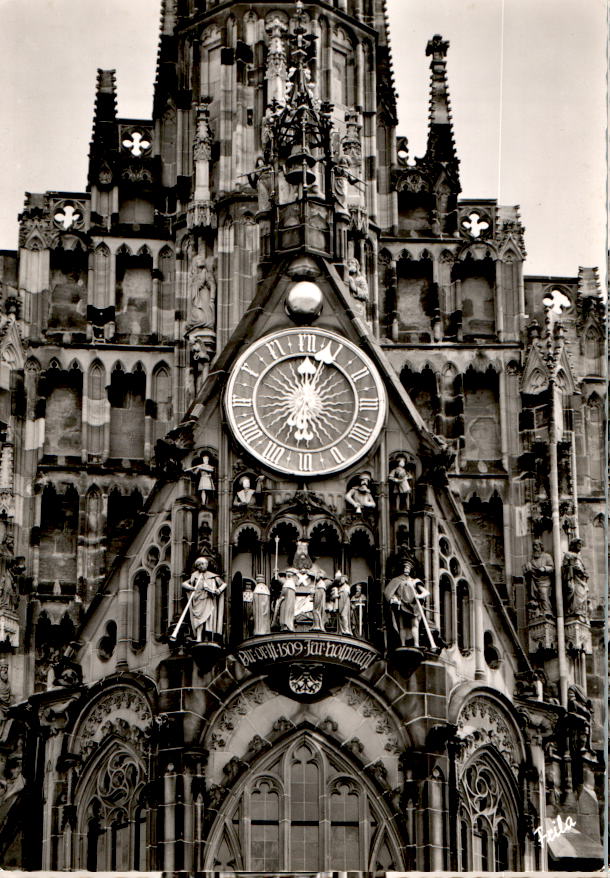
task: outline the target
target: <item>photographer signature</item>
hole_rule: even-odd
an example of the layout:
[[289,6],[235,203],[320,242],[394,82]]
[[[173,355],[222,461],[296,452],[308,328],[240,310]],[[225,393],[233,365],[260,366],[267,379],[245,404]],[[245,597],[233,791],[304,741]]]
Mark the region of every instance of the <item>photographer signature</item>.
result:
[[557,816],[552,822],[551,826],[545,832],[541,826],[534,829],[534,834],[537,835],[538,841],[542,844],[546,841],[551,841],[564,834],[568,833],[576,828],[576,821],[570,816],[562,820],[561,816]]

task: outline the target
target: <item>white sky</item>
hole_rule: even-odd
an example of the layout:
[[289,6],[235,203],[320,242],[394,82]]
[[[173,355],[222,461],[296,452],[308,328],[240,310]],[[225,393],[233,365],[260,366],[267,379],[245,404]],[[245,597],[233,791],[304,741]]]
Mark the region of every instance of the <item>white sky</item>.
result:
[[[429,60],[425,55],[426,41],[437,32],[450,41],[448,64],[456,142],[461,162],[462,198],[498,198],[502,204],[520,204],[528,251],[527,274],[575,275],[579,265],[605,265],[606,35],[606,0],[389,0],[401,133],[409,138],[411,156],[421,155],[425,148],[428,105]],[[149,118],[158,38],[159,0],[0,0],[2,31],[0,35],[0,248],[14,249],[17,242],[17,215],[23,204],[24,191],[84,190],[97,67],[116,67],[120,116]]]

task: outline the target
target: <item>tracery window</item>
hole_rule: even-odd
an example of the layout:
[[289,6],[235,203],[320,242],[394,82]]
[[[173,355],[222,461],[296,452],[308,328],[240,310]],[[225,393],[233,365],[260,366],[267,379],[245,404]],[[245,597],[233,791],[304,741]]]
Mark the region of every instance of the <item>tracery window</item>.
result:
[[146,811],[142,805],[141,798],[145,777],[142,765],[132,752],[115,746],[106,756],[102,765],[99,761],[91,774],[82,797],[79,812],[84,823],[82,832],[84,847],[81,860],[89,871],[146,869]]
[[463,772],[460,785],[459,843],[460,867],[462,871],[498,871],[519,870],[515,797],[509,789],[509,783],[485,755],[471,761]]
[[210,837],[210,853],[205,868],[222,870],[235,867],[249,871],[269,872],[285,870],[294,871],[395,869],[401,867],[398,841],[393,833],[391,817],[379,802],[379,797],[357,769],[311,734],[300,733],[282,748],[266,755],[236,789],[217,820]]

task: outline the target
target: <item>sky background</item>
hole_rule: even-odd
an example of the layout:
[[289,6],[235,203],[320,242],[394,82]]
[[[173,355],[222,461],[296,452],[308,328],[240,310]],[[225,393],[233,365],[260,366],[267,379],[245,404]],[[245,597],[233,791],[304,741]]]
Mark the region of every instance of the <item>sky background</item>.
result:
[[[424,54],[428,39],[437,32],[450,41],[448,65],[456,144],[461,162],[462,198],[497,198],[503,204],[519,204],[526,229],[527,273],[574,276],[579,266],[606,265],[606,0],[388,0],[400,120],[398,133],[408,136],[412,158],[425,152],[428,105],[429,61]],[[0,0],[0,205],[0,250],[17,247],[17,220],[25,191],[83,191],[85,186],[97,67],[117,69],[119,116],[150,118],[159,24],[159,0]]]

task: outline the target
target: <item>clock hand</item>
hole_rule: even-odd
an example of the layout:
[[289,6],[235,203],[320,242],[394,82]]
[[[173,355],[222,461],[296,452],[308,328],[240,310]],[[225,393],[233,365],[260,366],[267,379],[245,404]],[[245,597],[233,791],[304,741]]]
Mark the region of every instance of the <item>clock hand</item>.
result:
[[336,352],[333,355],[332,348],[332,343],[329,341],[327,345],[314,355],[314,359],[316,359],[319,364],[313,377],[310,384],[315,385],[324,365],[329,365],[333,363],[340,349],[339,345]]

